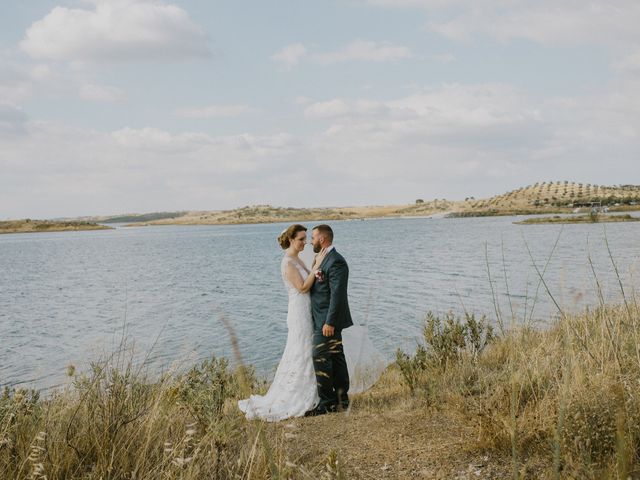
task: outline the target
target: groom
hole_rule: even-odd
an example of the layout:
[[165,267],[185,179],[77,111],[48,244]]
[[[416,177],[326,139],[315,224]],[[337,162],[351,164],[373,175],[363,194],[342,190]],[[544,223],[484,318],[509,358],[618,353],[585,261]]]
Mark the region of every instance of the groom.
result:
[[342,342],[342,330],[353,325],[347,298],[347,288],[349,271],[347,262],[333,247],[333,231],[329,225],[319,225],[313,228],[311,242],[315,253],[319,253],[324,248],[328,253],[316,272],[316,280],[310,292],[314,327],[313,344],[313,356],[318,392],[320,399],[318,406],[314,409],[306,412],[305,416],[313,416],[346,409],[349,405],[348,393],[349,387],[349,377]]

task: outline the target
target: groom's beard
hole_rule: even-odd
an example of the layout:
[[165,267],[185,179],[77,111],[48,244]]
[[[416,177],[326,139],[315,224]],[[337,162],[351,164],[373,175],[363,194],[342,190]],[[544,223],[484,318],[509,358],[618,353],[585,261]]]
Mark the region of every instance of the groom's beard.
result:
[[321,245],[317,244],[313,244],[313,250],[316,254],[320,252],[322,248]]

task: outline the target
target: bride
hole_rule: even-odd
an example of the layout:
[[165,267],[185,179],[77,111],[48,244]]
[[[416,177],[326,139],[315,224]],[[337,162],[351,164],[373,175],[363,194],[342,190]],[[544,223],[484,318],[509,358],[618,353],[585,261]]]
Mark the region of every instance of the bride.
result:
[[[302,416],[317,405],[319,401],[312,355],[313,351],[313,324],[309,292],[316,278],[315,272],[328,253],[323,249],[315,258],[310,270],[299,256],[304,249],[307,241],[307,230],[303,225],[293,224],[278,237],[279,244],[285,251],[281,264],[281,273],[289,298],[287,318],[288,333],[285,349],[268,392],[264,396],[252,395],[247,399],[238,401],[238,406],[248,419],[260,419],[268,421],[277,421],[292,417]],[[366,390],[375,382],[387,364],[371,343],[365,329],[355,325],[343,331],[343,344],[353,393]]]

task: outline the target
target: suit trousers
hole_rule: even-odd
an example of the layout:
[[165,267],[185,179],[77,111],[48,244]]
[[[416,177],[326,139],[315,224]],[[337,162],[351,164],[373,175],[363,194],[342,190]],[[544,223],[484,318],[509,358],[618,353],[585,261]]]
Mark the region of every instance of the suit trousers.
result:
[[313,337],[313,359],[320,402],[317,408],[322,409],[348,408],[349,402],[348,395],[349,385],[349,376],[342,341],[342,331],[337,329],[332,337],[324,337],[321,329],[315,329]]

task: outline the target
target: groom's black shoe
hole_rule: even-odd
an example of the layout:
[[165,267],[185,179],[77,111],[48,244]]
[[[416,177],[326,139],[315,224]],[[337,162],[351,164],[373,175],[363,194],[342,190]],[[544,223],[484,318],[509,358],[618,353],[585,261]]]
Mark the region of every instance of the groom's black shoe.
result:
[[329,408],[321,407],[317,407],[315,408],[310,410],[306,412],[305,412],[304,416],[306,417],[310,417],[322,415],[334,412],[336,410]]

